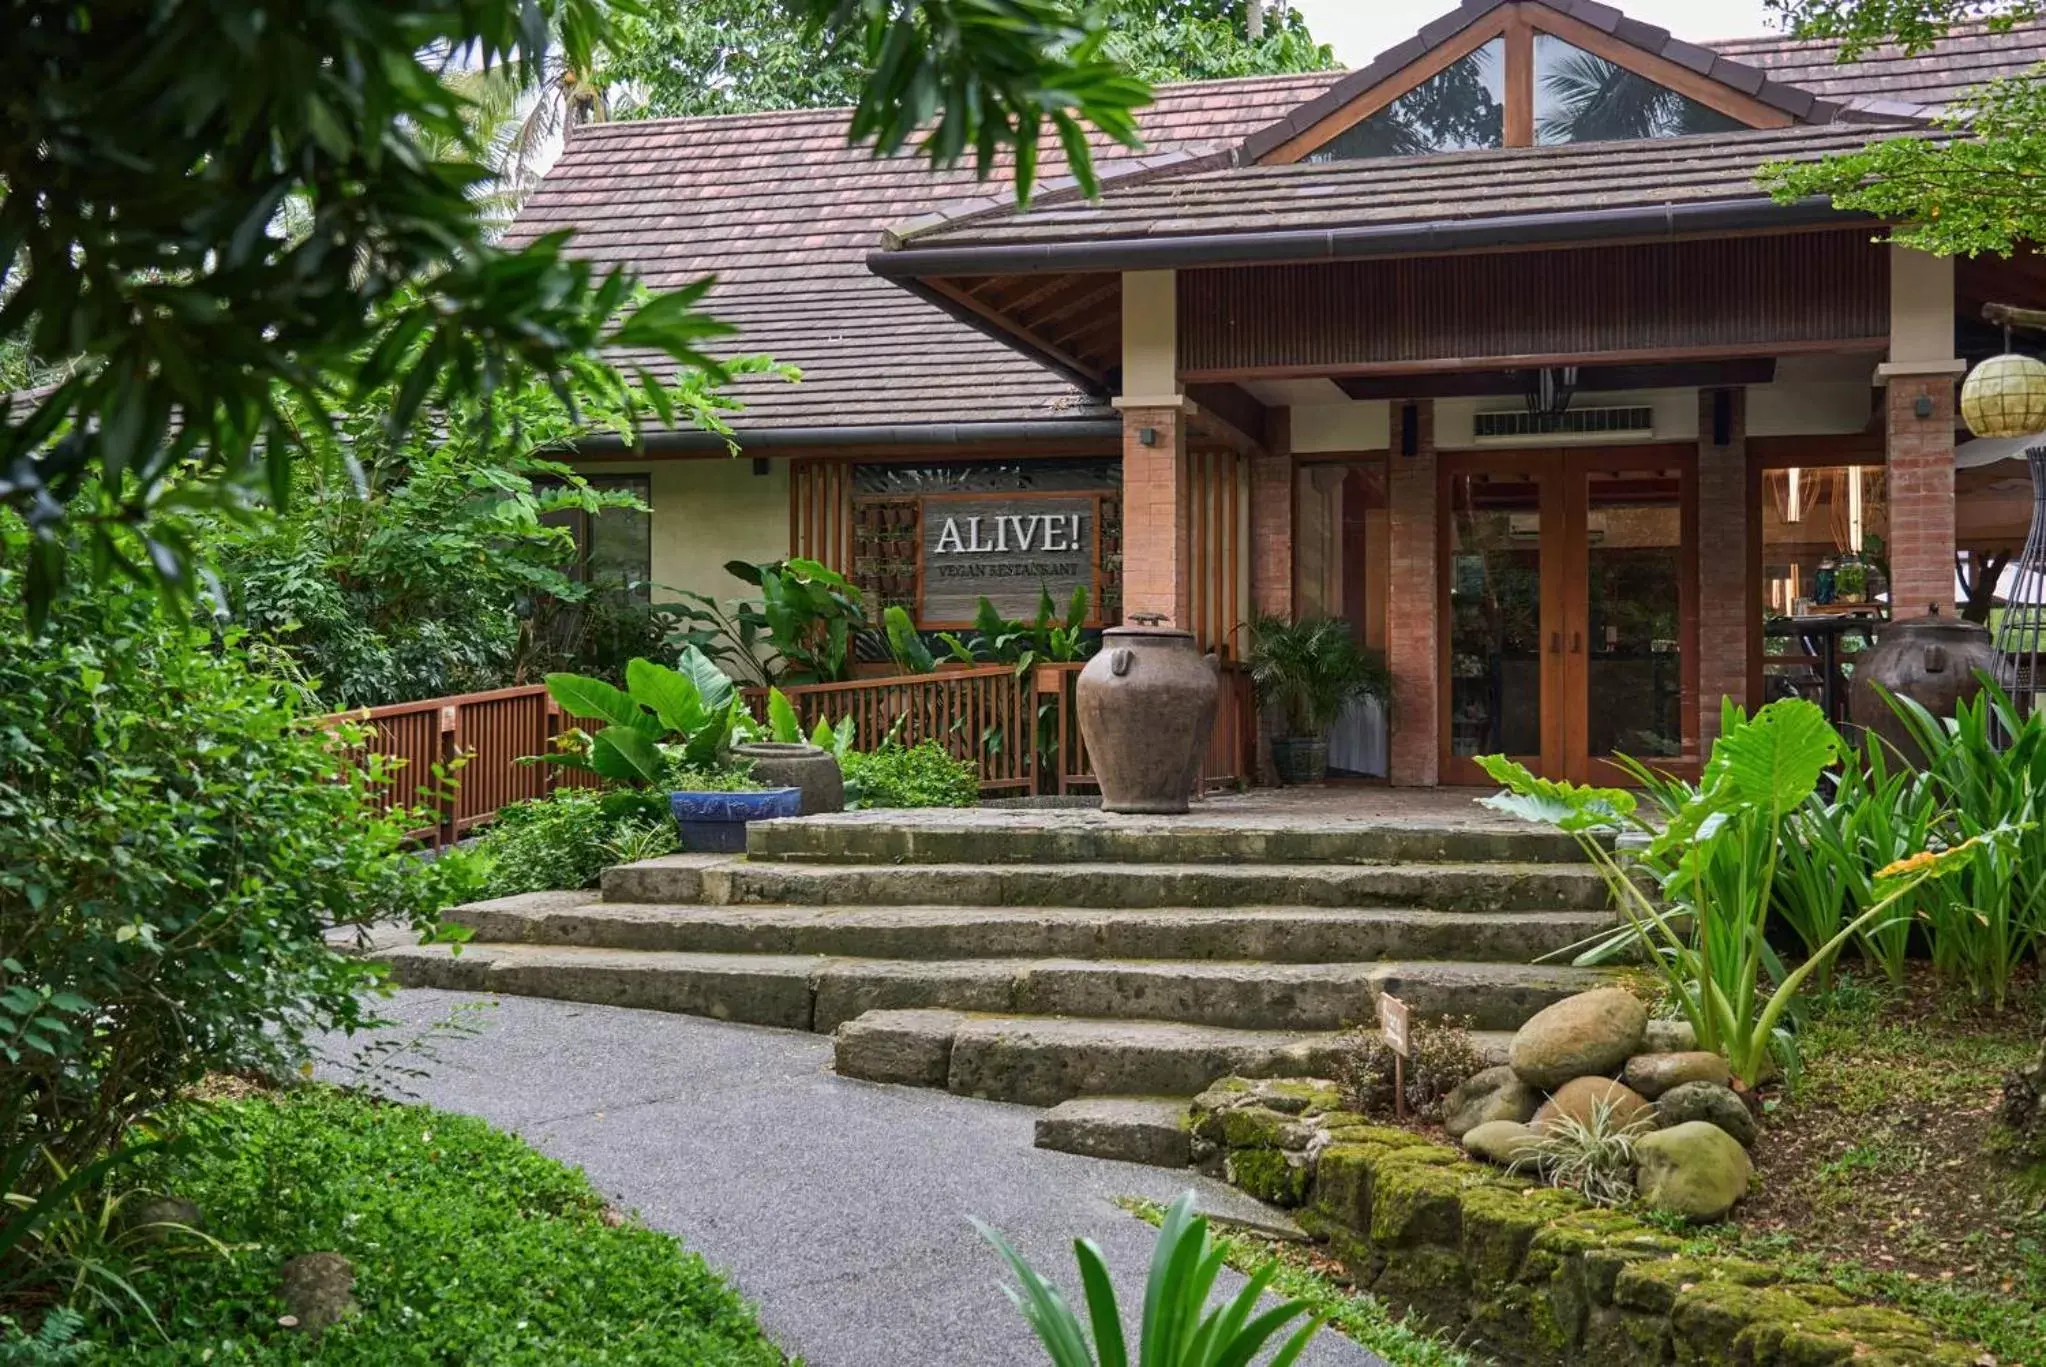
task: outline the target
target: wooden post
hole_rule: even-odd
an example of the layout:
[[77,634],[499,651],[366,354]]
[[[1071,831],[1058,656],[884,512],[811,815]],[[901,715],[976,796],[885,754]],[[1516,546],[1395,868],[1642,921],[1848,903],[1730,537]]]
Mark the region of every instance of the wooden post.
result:
[[436,845],[442,847],[455,843],[457,831],[457,791],[449,784],[461,746],[460,707],[450,702],[439,709],[440,744],[439,755],[440,774],[434,776],[435,798],[441,817],[436,833]]

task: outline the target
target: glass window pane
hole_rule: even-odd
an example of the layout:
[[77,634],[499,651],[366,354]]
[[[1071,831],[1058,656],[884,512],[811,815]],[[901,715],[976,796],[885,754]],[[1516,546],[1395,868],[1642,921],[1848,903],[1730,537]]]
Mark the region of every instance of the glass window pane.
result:
[[1654,138],[1740,130],[1744,124],[1628,69],[1545,33],[1534,40],[1536,140],[1545,144]]
[[[588,582],[643,603],[650,597],[651,561],[650,512],[642,509],[607,508],[590,518],[584,548],[584,566]],[[643,505],[650,505],[650,478],[643,475],[589,477],[592,488],[625,492],[635,495]]]
[[1502,147],[1504,130],[1504,39],[1494,39],[1310,154],[1307,160],[1318,162]]
[[1592,472],[1588,479],[1588,595],[1587,686],[1588,751],[1593,755],[1624,753],[1640,758],[1677,756],[1682,751],[1682,472],[1673,468]]
[[1541,481],[1537,475],[1502,472],[1456,475],[1451,484],[1452,513],[1450,562],[1451,751],[1457,757],[1501,753],[1522,757],[1540,756],[1542,743],[1541,538]]
[[[1297,473],[1294,548],[1296,616],[1334,616],[1347,621],[1357,641],[1374,651],[1384,651],[1390,563],[1386,460],[1382,457],[1368,461],[1302,464]],[[1386,771],[1388,733],[1386,708],[1375,699],[1361,699],[1351,705],[1326,734],[1330,773],[1340,776],[1383,776]]]

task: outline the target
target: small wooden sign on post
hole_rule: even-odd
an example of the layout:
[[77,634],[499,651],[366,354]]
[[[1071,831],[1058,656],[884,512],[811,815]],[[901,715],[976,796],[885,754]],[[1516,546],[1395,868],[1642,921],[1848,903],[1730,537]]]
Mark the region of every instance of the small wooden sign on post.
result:
[[1410,1054],[1409,1010],[1405,1003],[1388,992],[1378,997],[1378,1011],[1383,1037],[1395,1060],[1395,1110],[1397,1118],[1404,1120],[1406,1116],[1404,1065]]

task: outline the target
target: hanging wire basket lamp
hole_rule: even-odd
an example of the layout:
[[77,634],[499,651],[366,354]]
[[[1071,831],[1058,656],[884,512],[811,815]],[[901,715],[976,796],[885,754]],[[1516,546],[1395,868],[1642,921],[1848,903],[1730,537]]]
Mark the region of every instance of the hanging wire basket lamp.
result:
[[1995,634],[1996,680],[2023,716],[2032,712],[2046,686],[2046,670],[2042,670],[2042,655],[2046,655],[2046,362],[2007,351],[1978,364],[1965,380],[1960,399],[1961,415],[1977,437],[2001,439],[2039,438],[2026,452],[2034,494],[2034,509],[2024,549],[2009,573],[2004,608]]

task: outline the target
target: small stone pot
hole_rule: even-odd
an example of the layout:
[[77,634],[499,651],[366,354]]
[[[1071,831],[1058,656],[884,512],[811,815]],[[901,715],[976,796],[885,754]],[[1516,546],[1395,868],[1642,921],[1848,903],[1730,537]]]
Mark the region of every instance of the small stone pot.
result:
[[1952,718],[1962,701],[1973,700],[1983,689],[1981,673],[1994,673],[1996,657],[1991,634],[1986,627],[1944,614],[1934,605],[1926,615],[1892,621],[1881,628],[1875,647],[1855,658],[1850,694],[1850,710],[1855,723],[1885,740],[1913,765],[1924,760],[1903,722],[1877,690],[1876,684],[1894,695],[1918,702],[1936,717]]
[[1197,651],[1192,633],[1161,627],[1117,627],[1104,632],[1102,649],[1084,668],[1076,685],[1079,728],[1102,794],[1102,810],[1113,813],[1182,814],[1189,810],[1189,801],[1214,725],[1219,695],[1218,661]]
[[802,793],[800,814],[806,816],[844,811],[844,788],[842,774],[837,760],[826,750],[810,744],[762,741],[745,743],[733,748],[735,758],[751,761],[751,777],[768,787],[795,787]]
[[1273,767],[1280,784],[1290,786],[1319,784],[1326,780],[1328,749],[1326,738],[1319,736],[1274,737],[1270,744]]

